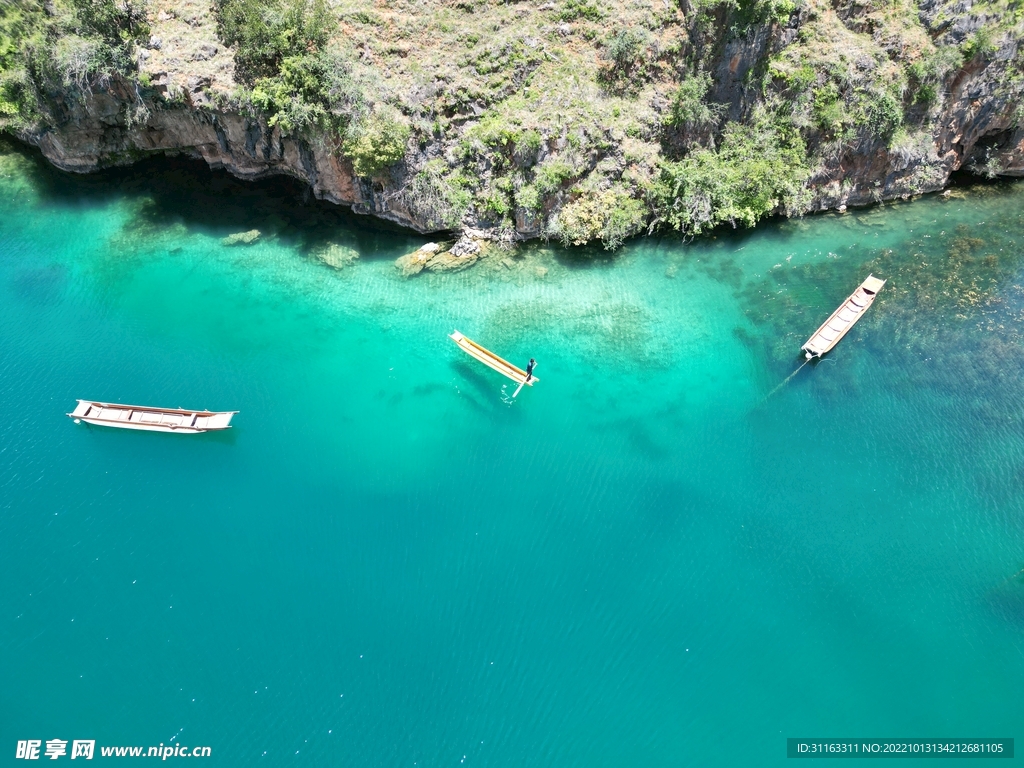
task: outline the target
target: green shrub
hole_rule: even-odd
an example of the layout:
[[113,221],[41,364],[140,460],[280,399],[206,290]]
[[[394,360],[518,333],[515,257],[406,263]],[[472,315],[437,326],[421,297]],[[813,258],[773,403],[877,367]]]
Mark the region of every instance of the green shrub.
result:
[[[110,49],[123,49],[128,43],[148,41],[150,30],[147,19],[145,0],[65,0],[66,4],[73,10],[79,33],[99,37]],[[129,44],[125,52],[132,53],[131,48]]]
[[536,185],[528,184],[521,187],[515,194],[515,201],[518,206],[528,211],[533,212],[538,211],[541,207],[543,201]]
[[957,46],[941,46],[915,60],[908,68],[910,86],[914,93],[914,101],[918,103],[931,104],[937,99],[940,86],[949,74],[960,69],[964,62],[964,55]]
[[771,23],[785,23],[797,9],[797,3],[793,0],[738,0],[739,15],[741,24],[746,27],[758,24]]
[[352,12],[348,17],[359,23],[374,26],[381,26],[383,22],[380,16],[372,11],[363,9]]
[[659,57],[651,32],[641,26],[622,28],[604,38],[603,61],[598,71],[597,80],[613,93],[620,95],[634,95],[660,70]]
[[666,126],[677,129],[693,130],[714,125],[720,118],[724,109],[724,105],[707,103],[706,98],[712,84],[711,76],[705,72],[700,72],[684,79],[672,95],[669,110],[664,122]]
[[484,210],[493,216],[503,221],[510,214],[512,207],[507,196],[497,192],[493,192],[484,199]]
[[[363,97],[351,74],[353,64],[342,51],[328,43],[337,25],[324,0],[215,0],[220,35],[224,42],[235,47],[235,76],[248,87],[248,102],[254,111],[267,117],[269,125],[279,127],[286,136],[314,128],[343,137],[350,123],[367,110]],[[351,136],[347,145],[359,160],[359,166],[375,172],[385,166],[377,164],[392,154],[392,147],[373,131],[381,126],[374,124],[367,132]]]
[[719,9],[735,9],[739,7],[738,0],[693,0],[692,4],[697,16],[705,18],[701,21],[707,21],[709,15]]
[[131,78],[137,73],[136,44],[148,38],[149,32],[143,0],[49,0],[45,3],[35,0],[0,0],[0,127],[14,125],[27,126],[38,121],[42,107],[35,99],[42,98],[52,108],[64,108],[105,79],[115,75]]
[[879,93],[865,93],[862,98],[865,103],[865,111],[864,122],[873,136],[878,139],[888,140],[903,123],[903,111],[902,106],[899,102],[890,92]]
[[268,125],[279,126],[286,136],[314,126],[342,135],[352,116],[362,109],[362,96],[348,72],[349,66],[346,59],[334,50],[287,57],[281,62],[280,71],[276,76],[257,78],[249,95],[251,104],[260,112],[269,116]]
[[617,194],[610,202],[605,218],[600,237],[605,248],[609,250],[617,249],[625,240],[643,231],[647,222],[648,214],[642,202],[625,194]]
[[499,40],[488,40],[486,44],[474,49],[471,54],[467,54],[462,58],[461,65],[471,67],[479,75],[495,75],[491,80],[491,88],[503,88],[513,75],[524,79],[529,71],[544,60],[544,54],[538,49],[527,46],[522,39]]
[[389,110],[377,110],[353,129],[349,138],[343,143],[343,152],[352,161],[354,172],[359,176],[372,176],[403,159],[411,130],[396,112]]
[[610,84],[636,86],[647,76],[651,59],[649,48],[651,41],[650,33],[642,27],[631,27],[621,29],[606,41],[605,55],[608,62],[602,72],[602,78]]
[[108,51],[99,38],[82,37],[77,35],[66,35],[57,40],[52,51],[51,64],[60,81],[65,87],[74,86],[84,90],[87,86],[92,75],[103,70],[108,62]]
[[[37,28],[34,41],[23,49],[30,70],[44,79],[60,81],[65,84],[79,84],[87,87],[95,76],[115,74],[131,75],[136,72],[135,45],[148,38],[150,30],[146,20],[144,0],[65,0],[64,5],[55,5],[59,12],[51,16],[36,17]],[[33,31],[22,29],[23,34]]]
[[484,191],[481,195],[481,204],[484,211],[493,217],[502,220],[510,214],[513,207],[509,191],[503,188],[502,179],[496,180],[491,188]]
[[576,199],[566,204],[558,214],[555,232],[564,246],[582,245],[594,240],[601,240],[606,249],[615,250],[629,237],[639,233],[644,227],[647,217],[643,204],[621,189],[610,189],[599,192],[586,192]]
[[764,111],[755,117],[752,125],[734,123],[728,124],[718,149],[700,148],[679,162],[663,162],[661,177],[654,189],[658,220],[685,234],[699,234],[723,223],[751,227],[762,217],[778,209],[797,209],[803,193],[803,184],[808,174],[804,144],[795,129],[776,116]]
[[27,74],[22,70],[10,70],[4,71],[0,70],[0,121],[4,118],[10,119],[18,117],[30,102],[30,90],[27,82]]
[[975,33],[961,45],[961,50],[965,61],[969,61],[976,57],[988,57],[997,52],[998,47],[993,30],[986,26],[982,26],[974,32]]
[[565,0],[558,17],[563,21],[573,21],[580,18],[595,22],[603,20],[604,14],[598,3],[591,0]]
[[541,135],[538,131],[531,129],[521,134],[517,141],[516,146],[517,152],[536,152],[540,149],[543,140]]
[[459,172],[452,172],[444,160],[438,158],[428,162],[413,179],[409,187],[410,205],[420,214],[429,227],[437,229],[453,229],[458,227],[472,200],[471,182]]
[[924,83],[919,86],[915,92],[914,102],[927,105],[932,104],[938,99],[938,85],[931,83]]
[[514,156],[515,164],[522,168],[529,167],[535,163],[539,151],[543,143],[543,138],[538,131],[531,129],[521,133],[515,143]]
[[809,63],[802,64],[798,69],[792,70],[785,66],[784,61],[774,60],[769,63],[768,74],[770,79],[780,81],[786,89],[798,95],[810,89],[818,80],[818,70]]
[[285,58],[300,56],[325,49],[334,25],[324,0],[215,0],[220,38],[227,44],[235,46],[235,76],[241,83],[250,84],[261,78],[273,77],[279,74]]
[[477,123],[469,128],[466,133],[466,139],[471,142],[475,140],[488,147],[503,149],[514,149],[521,137],[521,131],[519,127],[508,122],[507,118],[503,115],[491,112],[486,115]]
[[536,169],[533,184],[541,196],[547,196],[557,191],[570,179],[576,175],[575,168],[565,161],[557,158],[553,158],[546,161]]
[[829,135],[836,136],[842,133],[849,120],[845,106],[841,98],[838,87],[834,82],[830,81],[815,91],[812,106],[812,111],[816,124],[820,130]]
[[23,65],[22,47],[29,37],[42,26],[42,10],[29,1],[18,4],[7,2],[0,2],[0,72],[10,71]]

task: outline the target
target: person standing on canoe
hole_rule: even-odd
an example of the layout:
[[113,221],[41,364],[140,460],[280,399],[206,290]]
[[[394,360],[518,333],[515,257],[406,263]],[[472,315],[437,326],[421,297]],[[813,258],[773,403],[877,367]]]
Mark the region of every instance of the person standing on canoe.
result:
[[526,381],[529,382],[532,378],[532,373],[536,363],[535,359],[531,358],[528,363],[526,367]]

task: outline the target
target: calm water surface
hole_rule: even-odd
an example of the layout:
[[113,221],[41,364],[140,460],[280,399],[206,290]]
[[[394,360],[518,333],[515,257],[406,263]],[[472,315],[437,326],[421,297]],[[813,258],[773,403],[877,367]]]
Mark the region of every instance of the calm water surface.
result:
[[[532,248],[459,274],[402,279],[391,262],[425,242],[315,204],[302,205],[282,183],[250,187],[170,161],[87,179],[69,178],[8,147],[0,153],[0,546],[0,764],[13,764],[17,739],[95,739],[98,745],[210,745],[210,765],[473,766],[782,766],[787,736],[1024,736],[1024,186],[1007,184],[861,212],[783,223],[686,246],[672,239],[637,242],[613,256]],[[77,426],[64,416],[78,398],[242,411],[230,433],[181,437]],[[800,363],[799,345],[869,271],[890,280],[869,314],[830,356],[770,394]],[[460,354],[446,336],[454,327],[521,364],[535,356],[541,382],[512,401],[509,383]],[[221,238],[256,227],[264,234],[253,246],[225,247]]]

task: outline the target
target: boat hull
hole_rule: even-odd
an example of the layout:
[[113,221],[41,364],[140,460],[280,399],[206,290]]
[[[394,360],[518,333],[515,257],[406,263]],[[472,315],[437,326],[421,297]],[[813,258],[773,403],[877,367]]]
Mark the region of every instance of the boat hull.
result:
[[870,275],[815,332],[801,348],[808,360],[819,358],[833,349],[864,314],[873,302],[877,294],[885,284],[883,280]]
[[526,372],[466,337],[456,330],[449,336],[464,352],[493,370],[522,385],[531,386],[539,380],[536,376],[527,377]]
[[229,429],[231,419],[238,411],[214,412],[202,410],[168,409],[79,400],[75,410],[67,415],[76,421],[98,426],[145,431],[191,434]]
[[107,420],[97,419],[93,419],[86,417],[80,421],[96,426],[102,426],[143,431],[170,432],[186,434],[196,434],[208,431],[216,431],[207,429],[197,429],[186,427],[179,427],[155,425],[143,424],[118,423]]

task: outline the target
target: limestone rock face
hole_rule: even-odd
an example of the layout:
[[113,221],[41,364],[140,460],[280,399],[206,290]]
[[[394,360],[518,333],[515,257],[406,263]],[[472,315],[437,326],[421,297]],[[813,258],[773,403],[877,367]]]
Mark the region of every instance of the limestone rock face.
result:
[[[969,61],[944,84],[941,102],[923,111],[907,129],[907,135],[898,142],[862,135],[834,155],[808,181],[811,195],[804,212],[822,211],[847,206],[863,205],[941,190],[948,184],[951,173],[965,168],[985,175],[1024,176],[1024,126],[1017,99],[1004,87],[1005,71],[1012,70],[1016,47],[999,50],[991,61]],[[728,41],[715,67],[712,100],[725,105],[729,119],[743,120],[760,98],[760,81],[749,74],[796,38],[799,30],[794,23],[789,27],[758,28],[755,35]],[[954,26],[946,30],[942,24],[932,30],[933,38],[941,33],[960,43],[980,23],[977,17],[967,12],[972,3],[959,3]],[[921,1],[923,21],[931,27],[930,15],[945,7],[941,0]]]
[[[417,150],[412,141],[405,160],[372,178],[357,177],[335,138],[327,136],[290,137],[235,104],[234,50],[219,39],[213,2],[152,1],[151,37],[139,52],[140,84],[115,76],[96,84],[81,101],[58,92],[45,124],[18,134],[59,168],[84,173],[160,153],[190,155],[245,180],[284,174],[307,183],[315,196],[423,233],[459,230],[465,235],[450,249],[411,254],[401,260],[407,273],[463,269],[480,258],[480,243],[497,238],[510,242],[543,237],[571,197],[574,183],[595,171],[599,184],[617,183],[638,158],[655,169],[660,138],[638,139],[612,126],[595,126],[601,134],[572,157],[575,175],[524,207],[519,199],[503,221],[472,203],[468,209],[438,203],[439,193],[416,184],[433,162],[450,171],[461,142],[485,112],[486,103],[469,102],[444,136],[423,136]],[[826,153],[810,180],[804,211],[839,209],[943,189],[953,172],[965,168],[989,175],[1024,176],[1024,115],[1015,90],[1004,87],[1021,67],[1020,36],[984,57],[964,62],[937,84],[938,101],[926,106],[905,106],[908,121],[898,140],[874,138],[863,131]],[[804,4],[785,22],[755,25],[749,33],[734,34],[723,3],[710,16],[701,46],[714,50],[707,63],[713,86],[707,99],[722,109],[723,120],[746,121],[764,99],[762,74],[772,58],[797,41],[811,6]],[[928,36],[961,45],[985,22],[984,12],[972,12],[973,0],[916,0]],[[543,139],[526,158],[519,149],[506,159],[524,173],[570,149],[571,136],[540,125]],[[635,105],[645,114],[643,131],[654,131],[669,107],[669,92],[654,83]],[[855,17],[871,4],[838,1],[832,4],[849,30],[869,21]],[[473,170],[480,189],[487,189],[503,172],[483,156]],[[551,29],[561,39],[576,41],[579,29],[563,22]],[[710,124],[688,131],[685,141],[711,141]],[[809,126],[807,144],[819,148],[828,137]],[[694,16],[691,0],[683,0],[683,15]],[[522,43],[532,49],[543,42],[528,36]],[[548,2],[537,10],[561,7]]]
[[[308,183],[316,197],[426,233],[438,230],[436,220],[423,213],[407,191],[408,181],[419,169],[400,163],[387,176],[372,180],[356,177],[350,163],[331,142],[308,143],[299,138],[287,137],[261,120],[217,108],[210,99],[206,80],[187,81],[180,103],[148,102],[139,110],[133,88],[115,78],[103,89],[98,88],[81,104],[70,106],[62,122],[19,135],[25,142],[36,145],[52,164],[67,171],[84,172],[131,162],[151,153],[189,154],[245,180],[283,173]],[[1024,124],[1018,124],[1016,104],[999,96],[998,86],[980,69],[968,69],[951,85],[950,96],[926,129],[896,147],[881,141],[851,147],[809,181],[812,194],[807,210],[813,211],[865,204],[943,189],[954,170],[992,168],[1001,175],[1024,176]],[[452,248],[450,257],[430,260],[433,269],[458,269],[474,259],[475,240],[462,239]],[[527,240],[540,236],[539,218],[516,211],[514,237]],[[723,86],[722,96],[734,99],[739,112],[750,98],[739,85]],[[734,51],[738,72],[744,71],[745,56],[756,59],[762,48]],[[170,82],[158,73],[153,82],[157,94]],[[133,108],[146,119],[132,124],[124,118]],[[486,221],[464,221],[488,237]],[[551,199],[544,209],[553,214],[562,201]]]
[[468,234],[464,234],[448,252],[454,257],[463,259],[473,257],[474,261],[482,249],[479,244]]
[[[341,156],[338,147],[326,142],[315,147],[300,139],[282,136],[279,128],[270,128],[266,122],[214,107],[204,80],[188,81],[180,102],[171,106],[161,100],[147,102],[139,109],[133,87],[114,77],[103,90],[98,88],[81,104],[71,106],[61,122],[18,134],[20,139],[38,147],[49,162],[66,171],[85,172],[129,163],[151,154],[185,154],[204,160],[211,168],[224,169],[241,179],[255,179],[273,175],[288,175],[308,183],[316,197],[351,207],[354,212],[373,215],[421,232],[432,231],[431,223],[415,217],[401,199],[394,199],[397,182],[360,179],[354,175],[351,164]],[[146,118],[143,122],[129,124],[126,116],[131,108]],[[158,77],[153,83],[158,93],[163,80]]]

